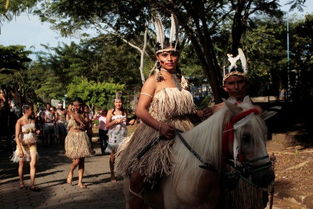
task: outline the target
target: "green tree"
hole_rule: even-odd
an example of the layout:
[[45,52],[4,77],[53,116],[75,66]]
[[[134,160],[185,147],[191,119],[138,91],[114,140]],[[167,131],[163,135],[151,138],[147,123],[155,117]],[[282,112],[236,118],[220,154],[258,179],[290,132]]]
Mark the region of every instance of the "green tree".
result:
[[[256,14],[264,14],[272,16],[281,17],[282,13],[279,9],[278,0],[266,0],[258,1],[254,0],[236,1],[189,1],[185,0],[181,1],[155,1],[157,0],[137,1],[116,1],[110,0],[106,1],[86,0],[69,0],[67,1],[55,1],[47,3],[45,8],[39,12],[43,20],[48,20],[54,23],[56,27],[63,32],[70,33],[81,29],[99,24],[110,24],[114,30],[128,37],[133,37],[143,32],[147,25],[147,22],[151,22],[151,18],[158,12],[167,17],[172,12],[176,14],[181,26],[191,43],[198,58],[203,71],[212,87],[214,96],[216,100],[220,99],[221,91],[220,87],[221,83],[221,68],[218,62],[217,53],[214,40],[216,33],[224,23],[231,23],[230,43],[231,47],[226,51],[231,51],[235,54],[238,47],[241,46],[242,37],[249,25],[251,15]],[[304,2],[303,1],[292,1],[293,4],[297,5]]]
[[29,70],[29,65],[32,60],[28,57],[31,52],[27,50],[25,50],[25,46],[13,45],[15,46],[4,46],[0,45],[0,78],[1,88],[7,89],[11,89],[19,92],[21,96],[23,101],[26,101],[30,102],[38,99],[31,84],[31,74]]
[[290,80],[292,87],[294,91],[294,101],[303,101],[305,102],[312,101],[313,84],[312,80],[313,74],[313,39],[312,35],[313,31],[313,14],[304,16],[306,18],[291,21],[290,28],[290,41],[291,39],[290,47],[291,53],[290,60],[291,58],[290,67]]
[[28,57],[31,52],[27,50],[25,50],[25,46],[15,45],[10,46],[6,46],[0,45],[0,72],[3,73],[10,73],[10,70],[22,70],[27,68],[27,63],[28,63],[32,60]]
[[[44,100],[55,98],[63,98],[65,94],[68,94],[67,89],[69,86],[76,82],[77,77],[88,80],[89,82],[102,83],[104,82],[109,83],[124,84],[127,95],[140,87],[140,75],[138,68],[139,54],[120,39],[116,39],[113,35],[102,35],[98,37],[84,40],[78,44],[74,43],[66,44],[56,47],[50,47],[46,46],[48,52],[39,54],[38,59],[31,66],[34,73],[34,77],[39,78],[39,82],[35,89],[37,94]],[[153,63],[146,57],[147,68],[145,69],[146,75],[149,72],[148,67],[152,67]]]
[[118,40],[111,35],[103,35],[98,37],[83,41],[79,44],[72,43],[68,45],[67,44],[57,47],[46,47],[52,52],[48,54],[44,54],[39,57],[39,62],[43,64],[47,68],[53,70],[56,76],[59,76],[61,82],[67,85],[72,82],[73,77],[82,76],[89,80],[99,82],[108,81],[116,83],[123,83],[129,87],[127,88],[135,88],[140,82],[140,74],[138,70],[139,63],[137,58],[139,55],[135,50],[129,47],[122,40]]
[[13,17],[35,6],[38,1],[39,0],[0,0],[0,24],[3,24],[4,22],[12,20]]
[[252,95],[278,95],[278,90],[286,86],[286,66],[286,56],[285,23],[278,19],[274,19],[264,18],[263,19],[255,20],[255,26],[246,32],[244,43],[244,50],[247,54],[249,74],[252,87]]
[[86,78],[76,77],[71,84],[68,85],[68,91],[67,95],[69,98],[73,98],[78,97],[82,98],[86,103],[92,107],[101,107],[107,109],[112,107],[116,92],[124,90],[125,86],[121,84],[118,84],[103,82],[88,81]]

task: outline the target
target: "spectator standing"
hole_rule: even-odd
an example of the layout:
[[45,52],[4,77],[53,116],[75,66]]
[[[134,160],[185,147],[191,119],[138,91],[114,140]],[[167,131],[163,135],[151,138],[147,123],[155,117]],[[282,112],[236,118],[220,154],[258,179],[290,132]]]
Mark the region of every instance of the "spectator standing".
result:
[[101,150],[102,155],[104,155],[108,144],[108,137],[107,135],[108,131],[106,127],[106,121],[107,111],[105,110],[101,110],[100,112],[100,116],[98,120],[99,120],[99,135]]
[[55,117],[51,110],[51,104],[49,103],[46,104],[46,109],[43,115],[43,120],[44,124],[43,131],[44,132],[43,135],[44,135],[43,144],[47,145],[51,145],[53,141],[54,135],[54,129]]
[[109,138],[107,147],[106,151],[107,150],[110,154],[111,152],[109,161],[110,165],[111,179],[112,182],[116,182],[116,180],[114,171],[115,159],[115,154],[117,151],[119,146],[124,140],[127,135],[127,131],[126,122],[127,116],[126,112],[123,108],[123,105],[121,95],[117,94],[117,95],[114,102],[114,109],[109,110],[108,113],[106,122],[106,126],[108,130],[108,136]]
[[56,114],[56,133],[57,143],[63,145],[64,145],[64,141],[67,133],[66,126],[67,126],[66,117],[66,110],[64,109],[62,104],[58,104]]
[[92,138],[93,134],[92,127],[92,123],[93,115],[88,105],[85,105],[83,108],[84,112],[83,113],[84,119],[86,123],[87,127],[86,125],[86,130],[88,137],[89,138],[92,150],[93,150],[92,153],[94,156],[95,152],[93,147]]

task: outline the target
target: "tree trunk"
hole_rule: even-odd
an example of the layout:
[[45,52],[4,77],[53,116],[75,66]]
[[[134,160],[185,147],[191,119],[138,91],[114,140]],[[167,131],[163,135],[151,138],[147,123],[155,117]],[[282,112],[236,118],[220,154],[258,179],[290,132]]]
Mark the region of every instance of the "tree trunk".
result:
[[182,14],[181,16],[177,15],[177,18],[180,19],[179,21],[185,30],[189,38],[200,61],[203,71],[206,76],[211,87],[215,103],[220,103],[222,100],[223,91],[221,90],[222,82],[221,70],[218,64],[215,51],[210,34],[209,33],[207,25],[203,8],[201,4],[197,4],[195,8],[188,8],[187,11],[192,18],[193,16],[193,21],[195,22],[196,28],[191,28],[184,19],[184,17]]
[[143,47],[142,49],[137,46],[126,39],[122,37],[122,36],[117,33],[112,33],[118,37],[130,46],[134,48],[139,51],[141,56],[140,57],[140,65],[139,67],[140,73],[142,84],[144,84],[145,80],[143,69],[144,67],[144,54],[146,53],[147,41],[147,29],[146,27],[144,34],[144,40]]

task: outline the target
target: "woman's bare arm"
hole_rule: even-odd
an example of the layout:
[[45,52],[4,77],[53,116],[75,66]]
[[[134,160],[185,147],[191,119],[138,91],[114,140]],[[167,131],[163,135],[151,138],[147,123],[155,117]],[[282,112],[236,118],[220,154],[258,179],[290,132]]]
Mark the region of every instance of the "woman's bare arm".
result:
[[141,90],[141,92],[136,110],[136,115],[145,123],[155,129],[158,130],[160,125],[160,122],[159,122],[151,116],[149,112],[149,108],[153,98],[156,88],[156,82],[154,77],[152,75],[151,77],[147,79]]
[[117,124],[118,121],[116,120],[112,121],[113,111],[113,109],[112,109],[108,111],[106,118],[106,128],[108,129],[112,127],[113,125]]
[[79,123],[80,126],[84,126],[84,128],[87,124],[84,120],[80,120],[82,119],[78,116],[80,115],[76,113],[72,113],[71,115],[77,123]]
[[17,146],[18,149],[20,154],[23,154],[22,149],[22,145],[19,139],[21,126],[20,122],[20,118],[16,123],[15,130],[15,139]]

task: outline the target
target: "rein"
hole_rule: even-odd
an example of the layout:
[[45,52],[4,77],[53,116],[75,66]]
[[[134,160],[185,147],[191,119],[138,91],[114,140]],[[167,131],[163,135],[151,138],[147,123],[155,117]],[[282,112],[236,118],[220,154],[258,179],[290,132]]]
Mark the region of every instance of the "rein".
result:
[[[225,159],[229,156],[228,146],[229,141],[232,145],[234,142],[234,124],[245,117],[253,113],[259,113],[257,109],[253,108],[246,111],[240,113],[231,118],[230,122],[227,125],[224,132],[222,139],[222,152]],[[255,163],[255,162],[269,158],[269,156],[267,155],[243,162],[244,161],[244,157],[240,154],[238,155],[239,161],[244,165],[240,168],[232,164],[229,165],[241,173],[250,175],[250,174],[258,172],[271,166],[271,162],[268,162],[259,166],[252,166],[251,163]],[[217,170],[213,165],[206,162],[203,159],[189,144],[184,138],[181,134],[183,132],[180,130],[176,129],[175,131],[177,136],[184,145],[184,146],[203,164],[199,166],[200,168],[216,172]]]
[[176,134],[179,138],[181,141],[190,152],[203,164],[199,166],[199,167],[203,169],[212,171],[217,172],[217,169],[212,165],[204,161],[201,157],[188,143],[183,137],[181,134],[183,132],[177,129],[176,130]]
[[[240,113],[231,118],[230,122],[226,126],[223,132],[222,141],[222,158],[227,161],[224,163],[227,164],[234,169],[234,172],[224,172],[224,176],[235,176],[237,180],[240,178],[249,184],[257,188],[261,188],[258,186],[251,182],[247,177],[253,174],[268,168],[272,167],[271,161],[265,163],[258,166],[253,166],[252,163],[269,158],[269,156],[267,155],[250,160],[245,161],[243,156],[240,154],[238,154],[239,161],[242,166],[237,166],[235,162],[232,162],[229,158],[231,154],[228,149],[230,143],[234,146],[234,132],[235,134],[234,124],[240,120],[253,113],[259,114],[257,109],[253,108],[246,111]],[[201,162],[200,168],[204,169],[209,171],[218,172],[217,168],[216,168],[211,164],[205,161],[190,145],[184,138],[181,133],[184,132],[178,129],[175,129],[175,133],[183,144],[193,155],[197,159]],[[163,138],[158,137],[153,140],[145,147],[141,151],[137,156],[138,160],[139,159],[156,144]]]
[[[272,163],[270,161],[266,163],[259,166],[252,166],[250,163],[255,162],[269,158],[269,157],[270,156],[266,155],[261,157],[250,160],[243,164],[243,166],[239,167],[234,165],[234,164],[229,161],[227,164],[228,164],[236,171],[234,172],[225,172],[226,177],[227,176],[231,176],[232,175],[236,177],[236,179],[241,179],[252,186],[253,186],[257,188],[262,188],[257,185],[251,182],[246,176],[248,176],[254,173],[256,173],[265,169],[272,167]],[[203,169],[215,172],[217,172],[217,170],[213,165],[208,163],[204,161],[201,157],[188,143],[181,134],[183,132],[180,130],[176,129],[176,133],[180,140],[191,153],[203,164],[199,166],[199,167]]]

